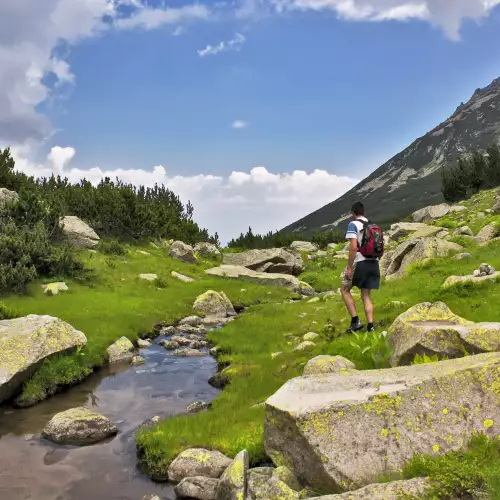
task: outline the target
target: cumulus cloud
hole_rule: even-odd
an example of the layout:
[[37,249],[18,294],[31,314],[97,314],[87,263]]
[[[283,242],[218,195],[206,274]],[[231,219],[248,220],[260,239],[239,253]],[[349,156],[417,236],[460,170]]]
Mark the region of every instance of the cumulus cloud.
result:
[[240,130],[245,128],[248,126],[248,122],[247,122],[243,120],[235,120],[232,124],[232,128],[238,130]]
[[[75,44],[80,40],[98,35],[109,30],[137,28],[152,29],[167,24],[194,19],[205,19],[209,15],[207,7],[197,4],[187,5],[177,8],[149,8],[145,0],[1,0],[0,8],[0,142],[21,143],[30,140],[42,140],[52,133],[51,125],[45,116],[38,111],[38,106],[49,98],[59,86],[75,83],[75,77],[69,65],[57,51],[60,43]],[[45,78],[50,73],[56,80],[52,88],[47,85]]]
[[261,233],[282,228],[335,199],[358,183],[358,179],[332,174],[324,170],[316,170],[309,172],[298,170],[287,173],[272,173],[263,166],[257,166],[248,172],[236,171],[225,177],[206,174],[187,176],[173,175],[163,165],[155,166],[152,170],[136,169],[120,169],[112,170],[99,167],[85,169],[71,165],[77,155],[73,147],[54,147],[42,164],[29,161],[30,150],[13,149],[13,154],[16,160],[16,168],[32,176],[48,176],[52,173],[68,177],[72,182],[77,182],[84,177],[94,184],[104,177],[117,178],[135,185],[146,185],[163,184],[175,192],[185,203],[190,199],[195,206],[195,220],[212,233],[218,232],[223,241],[227,241],[251,226],[255,232]]
[[421,19],[429,22],[444,29],[448,37],[453,40],[459,39],[461,26],[464,20],[469,19],[477,21],[488,16],[494,7],[500,4],[500,0],[270,0],[278,11],[289,10],[331,10],[337,13],[342,19],[357,21],[372,21]]
[[203,49],[197,50],[199,57],[204,57],[208,55],[216,55],[222,52],[235,51],[240,51],[245,43],[246,39],[241,33],[237,33],[234,38],[228,41],[222,41],[218,44],[214,46],[208,45]]

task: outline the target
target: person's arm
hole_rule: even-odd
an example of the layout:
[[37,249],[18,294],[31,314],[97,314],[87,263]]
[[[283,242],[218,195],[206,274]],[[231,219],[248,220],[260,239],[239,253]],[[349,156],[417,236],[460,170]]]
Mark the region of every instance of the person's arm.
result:
[[345,276],[350,280],[354,263],[358,249],[358,243],[357,228],[355,224],[351,222],[348,227],[347,233],[346,234],[346,238],[349,242],[349,253],[347,266],[345,270]]

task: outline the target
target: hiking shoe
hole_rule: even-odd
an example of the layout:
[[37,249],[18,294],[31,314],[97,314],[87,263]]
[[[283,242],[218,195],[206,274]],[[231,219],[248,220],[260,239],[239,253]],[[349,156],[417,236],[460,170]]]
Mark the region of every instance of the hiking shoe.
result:
[[370,333],[374,332],[376,331],[376,327],[374,326],[371,326],[367,327],[367,332]]
[[345,332],[348,333],[352,333],[357,332],[363,329],[364,327],[363,323],[359,320],[355,323],[351,324],[351,327]]

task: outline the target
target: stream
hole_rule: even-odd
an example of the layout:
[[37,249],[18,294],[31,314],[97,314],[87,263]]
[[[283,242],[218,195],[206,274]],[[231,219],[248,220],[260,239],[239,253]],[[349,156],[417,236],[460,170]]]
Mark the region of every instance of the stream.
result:
[[[141,500],[145,494],[155,494],[164,500],[173,500],[175,496],[171,485],[155,483],[138,470],[134,434],[140,424],[156,415],[167,417],[181,414],[190,403],[201,400],[210,401],[220,392],[208,384],[208,379],[216,373],[217,363],[211,356],[185,358],[172,356],[161,346],[154,344],[140,351],[147,363],[139,366],[117,366],[101,370],[70,390],[28,409],[14,409],[8,406],[0,406],[0,500]],[[40,437],[40,433],[54,414],[79,406],[92,408],[107,417],[118,426],[119,432],[115,438],[92,446],[78,447],[56,445]]]

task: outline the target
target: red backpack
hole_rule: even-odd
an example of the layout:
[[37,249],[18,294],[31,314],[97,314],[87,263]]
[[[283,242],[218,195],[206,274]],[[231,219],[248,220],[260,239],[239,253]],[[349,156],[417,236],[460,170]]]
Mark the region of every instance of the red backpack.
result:
[[384,237],[383,232],[378,225],[369,221],[363,221],[363,231],[362,242],[358,250],[365,258],[379,258],[383,256],[384,252]]

